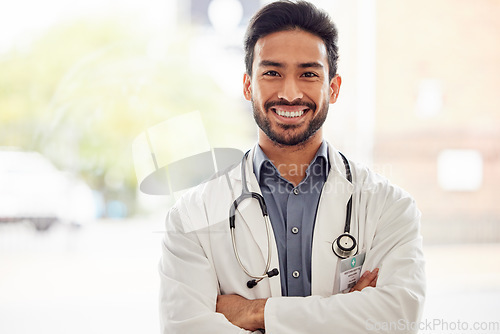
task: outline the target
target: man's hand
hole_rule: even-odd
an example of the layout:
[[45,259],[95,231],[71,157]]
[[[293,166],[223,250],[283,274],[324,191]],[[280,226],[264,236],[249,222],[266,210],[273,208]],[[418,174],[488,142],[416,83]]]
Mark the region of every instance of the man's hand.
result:
[[[216,312],[221,313],[234,325],[247,330],[252,331],[260,329],[264,329],[265,325],[264,320],[264,310],[267,299],[260,299],[250,300],[238,295],[221,295],[217,297]],[[379,268],[377,268],[372,271],[367,271],[362,275],[357,283],[349,292],[360,291],[367,287],[375,287],[377,281]]]
[[366,287],[370,286],[371,287],[375,287],[378,277],[378,273],[379,269],[377,268],[372,271],[367,271],[361,276],[359,280],[356,284],[349,292],[358,291],[360,291]]
[[264,310],[267,299],[261,299],[249,300],[238,295],[221,295],[217,297],[216,312],[222,313],[231,323],[239,327],[250,331],[254,331],[260,329],[264,329]]

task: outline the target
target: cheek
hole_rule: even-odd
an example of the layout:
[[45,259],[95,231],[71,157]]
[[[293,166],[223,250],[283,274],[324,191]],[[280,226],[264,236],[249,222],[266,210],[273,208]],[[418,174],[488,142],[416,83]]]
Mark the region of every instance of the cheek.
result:
[[330,99],[332,95],[333,97],[333,91],[330,86],[328,86],[323,89],[322,88],[321,100],[328,104],[330,103]]
[[252,98],[254,102],[255,103],[259,104],[263,104],[266,100],[267,99],[266,94],[267,90],[265,86],[264,87],[261,85],[254,85],[252,88]]
[[321,87],[315,86],[317,87],[309,87],[309,89],[305,90],[304,91],[304,97],[311,100],[318,105],[324,104],[325,103],[329,103],[330,97],[330,89],[328,88]]

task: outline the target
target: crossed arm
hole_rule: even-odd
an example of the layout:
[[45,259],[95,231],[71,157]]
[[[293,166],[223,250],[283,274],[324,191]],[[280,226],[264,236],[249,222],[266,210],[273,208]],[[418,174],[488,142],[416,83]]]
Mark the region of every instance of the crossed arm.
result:
[[[232,324],[239,327],[250,331],[254,331],[265,328],[264,315],[265,305],[268,299],[260,299],[250,300],[238,295],[221,295],[217,297],[216,312],[223,314]],[[378,276],[378,267],[372,271],[367,271],[362,275],[357,283],[349,292],[360,291],[367,287],[375,287]]]
[[[205,222],[203,212],[182,207],[172,209],[167,219],[167,231],[162,247],[163,254],[159,269],[161,279],[160,320],[163,333],[202,333],[213,332],[228,334],[239,334],[264,327],[269,333],[302,333],[306,330],[320,332],[326,328],[340,332],[366,332],[366,324],[403,321],[410,324],[419,320],[425,295],[424,263],[419,232],[420,215],[409,199],[395,194],[390,195],[398,200],[374,202],[373,206],[380,207],[380,222],[376,225],[367,225],[377,230],[365,232],[372,236],[366,246],[368,253],[364,266],[368,268],[383,267],[381,272],[370,279],[368,272],[353,289],[364,291],[328,296],[315,295],[308,297],[276,297],[250,300],[237,295],[219,295],[220,277],[225,280],[226,291],[241,293],[244,289],[232,289],[238,286],[234,281],[231,266],[220,265],[215,271],[214,258],[223,263],[224,253],[220,251],[215,258],[211,251],[225,249],[211,247],[225,241],[225,235],[218,232],[219,225],[211,225],[211,234],[196,227],[195,222]],[[263,297],[266,293],[252,293],[245,296],[250,298]],[[411,333],[416,331],[406,327],[399,332]],[[220,224],[220,231],[227,226]]]

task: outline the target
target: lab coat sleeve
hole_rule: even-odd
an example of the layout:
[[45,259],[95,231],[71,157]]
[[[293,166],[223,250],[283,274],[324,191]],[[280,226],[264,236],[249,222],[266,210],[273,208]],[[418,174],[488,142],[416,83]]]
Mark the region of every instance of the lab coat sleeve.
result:
[[363,270],[372,270],[377,267],[381,268],[376,288],[368,287],[359,292],[326,296],[294,297],[280,297],[268,299],[265,310],[265,325],[267,334],[334,333],[417,333],[425,295],[425,284],[424,263],[419,229],[420,215],[412,198],[392,189],[383,201],[377,200],[368,205],[367,212],[376,212],[377,216],[373,223],[377,225],[372,237],[373,241],[367,253]]
[[226,319],[224,315],[216,312],[216,302],[218,291],[218,281],[213,267],[207,257],[201,245],[196,231],[186,231],[185,226],[189,224],[189,216],[180,212],[174,207],[168,214],[166,224],[167,230],[162,245],[162,258],[159,266],[160,280],[160,318],[161,334],[208,333],[240,334],[249,332],[233,325]]

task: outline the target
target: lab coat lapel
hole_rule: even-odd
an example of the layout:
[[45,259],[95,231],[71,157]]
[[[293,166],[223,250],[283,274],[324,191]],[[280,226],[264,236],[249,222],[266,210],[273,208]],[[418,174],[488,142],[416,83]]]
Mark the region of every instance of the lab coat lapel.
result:
[[[264,265],[267,261],[268,253],[268,245],[266,227],[260,207],[256,199],[250,199],[244,201],[238,210],[242,219],[246,224],[254,241],[258,246]],[[253,170],[253,154],[255,149],[252,149],[249,153],[245,163],[245,170],[247,185],[250,192],[254,192],[262,195],[259,185]],[[269,284],[272,296],[281,296],[281,289],[280,276],[269,279],[264,279],[258,285]],[[279,268],[277,249],[276,243],[272,226],[270,226],[271,252],[271,257],[270,270],[274,268]],[[239,170],[238,169],[238,173],[234,176],[240,186],[242,181]],[[261,274],[264,268],[258,270],[255,274]],[[237,191],[236,198],[241,192],[241,186]]]
[[312,295],[330,296],[334,290],[335,276],[337,265],[339,258],[332,252],[332,243],[344,230],[346,214],[346,206],[349,199],[353,192],[354,188],[353,184],[348,181],[345,176],[345,169],[342,161],[338,153],[334,148],[330,147],[329,152],[329,157],[331,168],[326,182],[323,188],[318,208],[313,238],[312,257]]

